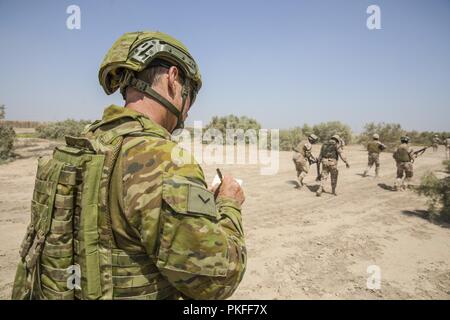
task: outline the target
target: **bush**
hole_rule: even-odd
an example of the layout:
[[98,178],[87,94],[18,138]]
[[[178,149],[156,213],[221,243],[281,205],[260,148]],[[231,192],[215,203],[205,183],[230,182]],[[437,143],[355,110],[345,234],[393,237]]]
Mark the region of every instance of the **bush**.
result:
[[0,161],[8,160],[9,158],[13,157],[13,149],[15,137],[15,131],[11,126],[7,125],[2,121],[5,117],[5,106],[0,104]]
[[421,195],[427,196],[429,199],[428,203],[429,205],[429,211],[433,217],[434,216],[442,220],[450,222],[450,176],[442,179],[438,179],[432,172],[422,177],[421,183],[417,190],[417,192]]
[[344,139],[346,145],[352,143],[352,131],[349,126],[338,121],[333,121],[331,122],[321,123],[317,125],[314,125],[312,129],[314,134],[319,137],[319,141],[323,143],[330,139],[333,135],[337,134]]
[[38,126],[36,129],[37,137],[45,139],[53,139],[57,140],[64,139],[65,135],[75,136],[79,136],[86,126],[92,122],[83,120],[78,121],[70,119],[64,121],[51,123],[43,125]]
[[357,142],[364,145],[371,140],[374,133],[378,133],[380,136],[380,141],[386,145],[389,151],[393,151],[400,142],[400,137],[404,135],[409,136],[411,140],[411,144],[416,145],[430,145],[435,134],[438,134],[442,142],[446,139],[444,138],[450,133],[444,132],[431,132],[427,131],[423,132],[413,131],[409,131],[403,130],[400,124],[382,123],[369,123],[364,126],[364,131],[359,137]]
[[[229,116],[219,117],[217,116],[213,117],[209,124],[206,126],[205,131],[209,129],[215,129],[220,131],[224,140],[224,143],[226,143],[227,135],[227,129],[243,129],[244,133],[248,130],[254,130],[258,136],[261,125],[254,119],[244,116],[238,117],[234,115],[227,115]],[[234,143],[236,143],[236,139],[234,139]],[[248,140],[246,137],[246,143]]]
[[366,145],[372,138],[373,134],[377,133],[380,137],[380,141],[386,145],[388,151],[393,151],[399,143],[401,136],[405,134],[405,132],[402,128],[400,124],[382,123],[374,124],[376,123],[369,123],[364,126],[364,132],[359,136],[358,143]]
[[280,130],[279,137],[280,141],[279,146],[280,150],[285,151],[290,151],[295,146],[304,138],[304,134],[302,129],[300,127],[296,127],[296,128],[284,130]]
[[13,149],[15,137],[15,132],[12,127],[0,124],[0,160],[6,160],[12,157],[13,157]]

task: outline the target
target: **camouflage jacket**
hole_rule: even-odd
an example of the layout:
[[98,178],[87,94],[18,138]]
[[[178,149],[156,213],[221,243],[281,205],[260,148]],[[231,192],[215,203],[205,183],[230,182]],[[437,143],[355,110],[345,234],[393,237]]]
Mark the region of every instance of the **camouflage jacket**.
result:
[[293,148],[293,151],[301,155],[303,158],[308,159],[312,158],[312,152],[311,154],[312,147],[311,143],[307,140],[302,140],[297,146]]
[[342,159],[344,163],[348,163],[347,159],[344,153],[343,147],[340,143],[336,143],[334,140],[330,139],[330,140],[322,145],[319,156],[319,160],[326,159],[334,159],[338,161],[340,157]]
[[369,153],[375,153],[379,154],[380,153],[386,148],[384,144],[383,145],[380,141],[374,140],[375,141],[370,141],[367,145],[367,149]]
[[[223,197],[214,198],[213,194],[208,190],[203,171],[193,157],[170,140],[171,136],[168,131],[146,117],[145,120],[152,125],[145,132],[151,132],[154,136],[129,136],[125,138],[112,174],[110,193],[110,206],[112,229],[117,247],[127,252],[138,253],[146,253],[152,260],[163,278],[169,282],[182,296],[194,299],[224,299],[232,295],[242,279],[246,266],[246,252],[240,205],[232,199]],[[103,121],[113,118],[119,120],[137,112],[123,107],[111,106],[104,111]],[[111,130],[110,125],[98,128],[94,135],[100,130]]]
[[401,145],[397,147],[393,154],[393,158],[395,159],[397,163],[406,162],[411,162],[413,159],[414,150],[407,144],[406,143],[402,143]]

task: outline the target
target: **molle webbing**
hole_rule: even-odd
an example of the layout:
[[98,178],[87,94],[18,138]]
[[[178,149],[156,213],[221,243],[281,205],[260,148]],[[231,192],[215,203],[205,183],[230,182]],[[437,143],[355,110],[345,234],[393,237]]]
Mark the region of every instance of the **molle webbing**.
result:
[[[57,300],[76,299],[160,299],[174,296],[175,290],[159,273],[154,264],[145,252],[130,254],[116,248],[114,240],[109,209],[109,187],[112,171],[121,148],[124,135],[132,134],[145,135],[160,135],[145,132],[145,120],[130,118],[107,131],[95,134],[90,138],[66,137],[66,145],[57,147],[52,158],[41,158],[39,161],[31,209],[32,213],[31,222],[20,250],[21,259],[16,276],[13,291],[13,299],[53,299]],[[96,130],[105,123],[94,123]]]

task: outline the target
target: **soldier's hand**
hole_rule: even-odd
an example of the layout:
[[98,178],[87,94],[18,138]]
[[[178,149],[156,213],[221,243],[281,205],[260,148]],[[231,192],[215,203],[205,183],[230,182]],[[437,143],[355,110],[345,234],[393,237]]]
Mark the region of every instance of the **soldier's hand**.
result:
[[235,200],[240,204],[242,204],[245,200],[245,198],[243,190],[239,184],[232,176],[228,175],[224,175],[223,179],[221,184],[215,186],[210,190],[219,196],[221,196],[231,198]]

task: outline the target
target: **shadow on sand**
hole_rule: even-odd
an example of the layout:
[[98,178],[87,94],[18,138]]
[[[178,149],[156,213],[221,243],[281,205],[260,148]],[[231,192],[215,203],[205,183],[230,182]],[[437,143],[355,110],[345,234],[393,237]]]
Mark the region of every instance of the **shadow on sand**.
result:
[[443,228],[445,228],[450,229],[450,222],[446,221],[441,218],[430,213],[429,211],[425,210],[413,210],[415,211],[407,210],[403,210],[401,213],[404,215],[411,217],[417,217],[428,221]]
[[290,180],[286,182],[287,184],[295,186],[293,187],[298,189],[300,186],[298,182],[299,181],[292,180]]
[[310,191],[314,193],[317,192],[318,188],[319,190],[320,185],[316,184],[317,185],[306,185],[306,186]]
[[379,183],[378,186],[383,189],[389,191],[395,192],[396,191],[393,186],[390,186],[384,183]]

